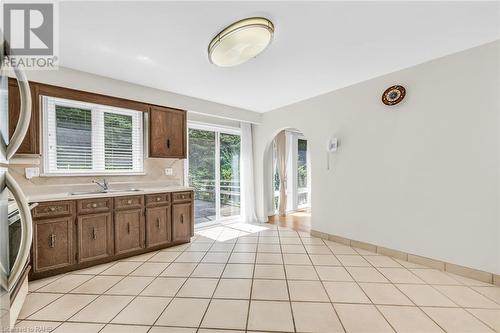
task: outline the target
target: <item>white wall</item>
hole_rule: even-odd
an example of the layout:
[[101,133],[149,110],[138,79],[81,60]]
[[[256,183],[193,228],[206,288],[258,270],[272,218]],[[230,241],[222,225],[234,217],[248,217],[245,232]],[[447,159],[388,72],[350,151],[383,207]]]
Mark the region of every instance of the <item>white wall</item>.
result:
[[[497,41],[323,95],[266,113],[260,126],[256,126],[254,135],[256,190],[259,219],[266,219],[270,197],[271,177],[268,146],[276,133],[283,128],[296,128],[304,134],[310,145],[312,166],[312,229],[500,274],[499,179],[500,42]],[[392,84],[403,84],[407,89],[407,97],[400,105],[389,107],[381,104],[381,93]],[[330,137],[339,137],[340,148],[332,157],[332,170],[326,170],[326,143]]]

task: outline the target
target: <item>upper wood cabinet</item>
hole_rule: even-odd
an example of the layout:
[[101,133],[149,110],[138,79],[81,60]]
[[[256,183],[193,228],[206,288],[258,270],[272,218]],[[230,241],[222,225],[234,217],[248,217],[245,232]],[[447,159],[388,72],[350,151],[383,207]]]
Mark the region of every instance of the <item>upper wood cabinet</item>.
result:
[[[24,140],[16,153],[27,154],[40,154],[40,143],[39,145],[40,135],[39,131],[40,125],[39,118],[38,95],[37,90],[38,86],[30,83],[31,96],[32,100],[32,113],[29,128]],[[17,122],[19,118],[20,104],[20,94],[17,82],[15,79],[9,78],[8,82],[9,90],[8,100],[9,106],[9,135],[11,138],[16,128]]]
[[187,134],[186,111],[156,106],[151,106],[149,114],[149,156],[156,158],[187,158]]

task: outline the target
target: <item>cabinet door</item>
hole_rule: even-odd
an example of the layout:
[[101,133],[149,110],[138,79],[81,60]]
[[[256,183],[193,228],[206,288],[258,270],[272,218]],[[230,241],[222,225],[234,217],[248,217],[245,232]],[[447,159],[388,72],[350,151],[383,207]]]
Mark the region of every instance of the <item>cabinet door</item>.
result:
[[[37,88],[36,84],[30,83],[32,103],[32,114],[30,124],[26,136],[18,150],[17,153],[30,154],[40,154],[39,145],[39,120],[38,99]],[[16,127],[19,118],[20,104],[20,94],[17,82],[15,79],[9,79],[9,94],[8,98],[9,110],[9,135],[12,136]]]
[[189,241],[192,234],[192,203],[180,203],[178,204],[173,204],[173,210],[172,214],[173,224],[173,241]]
[[133,251],[138,250],[144,247],[144,228],[143,209],[135,209],[133,210],[117,211],[114,218],[115,230],[115,254],[121,254]]
[[163,206],[165,207],[146,208],[146,243],[147,247],[167,244],[171,242],[171,229],[170,206]]
[[85,262],[107,257],[113,255],[113,250],[112,217],[111,213],[102,213],[83,216],[79,216],[77,219],[78,245],[78,262]]
[[73,229],[74,217],[64,217],[37,221],[34,221],[33,259],[34,272],[42,272],[67,266],[73,264]]
[[176,158],[186,158],[186,112],[181,110],[152,106],[149,113],[150,123],[149,131],[150,135],[150,140],[149,144],[151,157],[156,157],[163,158],[167,157]]

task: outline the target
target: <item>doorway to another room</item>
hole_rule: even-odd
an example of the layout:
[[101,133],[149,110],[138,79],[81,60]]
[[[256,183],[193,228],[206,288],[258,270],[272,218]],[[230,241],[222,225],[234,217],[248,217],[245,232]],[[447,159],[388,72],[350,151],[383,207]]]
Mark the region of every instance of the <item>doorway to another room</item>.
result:
[[273,214],[269,219],[270,223],[277,224],[308,232],[311,228],[311,163],[309,142],[302,133],[296,130],[284,130],[277,134],[272,143],[273,196],[272,200]]

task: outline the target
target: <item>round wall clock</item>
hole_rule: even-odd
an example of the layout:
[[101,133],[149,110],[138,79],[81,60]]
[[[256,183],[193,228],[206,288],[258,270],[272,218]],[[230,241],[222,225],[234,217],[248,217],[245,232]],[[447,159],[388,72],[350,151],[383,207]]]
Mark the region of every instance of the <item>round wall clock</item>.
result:
[[390,106],[395,105],[399,103],[404,99],[406,92],[405,88],[403,86],[399,85],[395,85],[390,87],[385,90],[382,96],[382,102],[385,104]]

